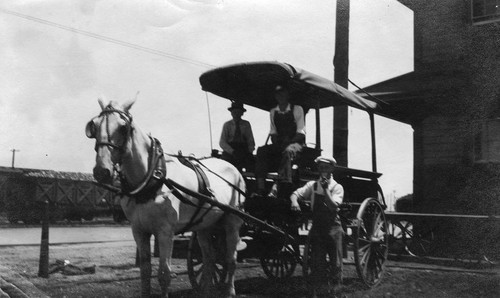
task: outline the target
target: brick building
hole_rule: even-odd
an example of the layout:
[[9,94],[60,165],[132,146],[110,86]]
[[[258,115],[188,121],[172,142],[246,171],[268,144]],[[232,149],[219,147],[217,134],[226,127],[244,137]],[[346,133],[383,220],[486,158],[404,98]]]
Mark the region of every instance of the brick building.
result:
[[389,103],[381,113],[388,117],[411,125],[414,130],[414,211],[430,213],[489,214],[500,214],[500,0],[444,0],[438,1],[398,0],[414,12],[414,72],[364,88],[369,93]]

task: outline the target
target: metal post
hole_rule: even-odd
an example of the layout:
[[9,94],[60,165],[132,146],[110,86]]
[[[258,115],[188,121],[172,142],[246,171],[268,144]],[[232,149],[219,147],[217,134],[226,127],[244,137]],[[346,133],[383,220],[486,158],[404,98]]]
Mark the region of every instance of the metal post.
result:
[[39,267],[38,277],[48,278],[49,276],[49,218],[49,201],[47,200],[42,202],[43,206],[43,215],[42,224],[41,241],[40,252]]
[[[349,48],[349,28],[350,0],[337,0],[336,17],[335,50],[335,55],[333,60],[334,68],[334,82],[347,89],[348,85]],[[338,106],[334,108],[333,148],[333,154],[339,165],[347,167],[348,165],[348,105]]]
[[12,163],[11,167],[14,168],[15,162],[15,152],[19,152],[21,150],[14,149],[9,150],[12,152]]
[[372,170],[373,172],[377,172],[377,166],[376,147],[375,128],[374,114],[373,113],[369,113],[370,123],[371,133],[372,153]]

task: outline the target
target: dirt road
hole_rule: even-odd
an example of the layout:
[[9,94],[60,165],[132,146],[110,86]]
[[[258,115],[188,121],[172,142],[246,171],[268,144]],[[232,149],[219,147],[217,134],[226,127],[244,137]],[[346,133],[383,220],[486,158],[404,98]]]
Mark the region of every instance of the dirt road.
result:
[[[64,275],[60,272],[51,274],[47,279],[37,277],[40,249],[36,246],[8,246],[0,247],[0,261],[2,265],[20,274],[27,280],[51,297],[119,297],[124,298],[139,297],[139,270],[133,266],[135,262],[135,245],[128,241],[119,242],[53,245],[50,249],[50,263],[52,264],[57,260],[67,260],[80,268],[95,266],[95,273],[75,276]],[[383,282],[373,289],[364,289],[357,278],[354,266],[345,265],[345,285],[343,291],[344,297],[500,297],[500,274],[498,266],[474,270],[457,267],[443,267],[390,261]],[[293,278],[283,282],[275,282],[266,278],[257,260],[251,259],[238,264],[236,288],[237,286],[238,297],[304,297],[308,294],[298,266]],[[173,269],[177,276],[172,282],[171,289],[172,297],[196,297],[196,293],[192,291],[187,272],[185,259],[173,258]],[[157,296],[160,290],[155,278],[152,283],[153,291]],[[153,271],[155,275],[158,260],[153,258]]]

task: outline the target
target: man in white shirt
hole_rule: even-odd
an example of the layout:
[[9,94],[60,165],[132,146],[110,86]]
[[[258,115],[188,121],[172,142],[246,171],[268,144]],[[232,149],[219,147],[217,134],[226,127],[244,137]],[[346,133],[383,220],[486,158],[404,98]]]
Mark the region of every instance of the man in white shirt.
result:
[[231,112],[232,120],[225,122],[223,126],[219,144],[223,151],[221,158],[233,164],[240,172],[244,167],[247,172],[253,170],[254,159],[252,153],[255,147],[255,143],[250,123],[247,121],[241,118],[246,110],[242,103],[233,102],[228,109]]
[[[301,211],[297,200],[303,200],[310,201],[312,214],[312,226],[309,232],[311,251],[311,274],[309,284],[312,298],[328,283],[326,269],[328,265],[331,268],[334,281],[334,290],[338,291],[342,284],[343,256],[342,241],[344,233],[338,212],[340,204],[343,202],[344,190],[342,186],[333,179],[332,174],[335,168],[336,162],[333,157],[320,156],[314,161],[317,163],[320,176],[318,180],[314,181],[310,181],[300,188],[293,192],[290,197],[291,203],[291,209],[294,211]],[[329,257],[329,264],[326,258],[327,253]]]
[[272,144],[263,146],[258,148],[255,170],[258,191],[261,195],[265,193],[265,178],[269,170],[278,170],[280,186],[291,186],[292,182],[292,163],[302,149],[305,142],[305,127],[304,112],[301,106],[291,104],[289,101],[290,95],[288,89],[283,85],[279,85],[275,87],[274,96],[278,104],[277,106],[270,110],[270,135]]

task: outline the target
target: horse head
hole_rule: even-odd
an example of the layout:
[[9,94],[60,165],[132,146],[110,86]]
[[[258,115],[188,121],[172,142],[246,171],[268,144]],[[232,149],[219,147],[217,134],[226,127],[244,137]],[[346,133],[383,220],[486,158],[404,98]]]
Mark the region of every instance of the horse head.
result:
[[106,106],[100,98],[98,101],[101,108],[101,113],[88,122],[85,129],[87,137],[96,139],[95,147],[96,155],[96,164],[93,170],[94,177],[99,183],[110,184],[113,182],[113,176],[114,172],[121,163],[124,156],[129,149],[130,140],[133,129],[132,117],[128,112],[136,100],[121,105],[113,101],[109,102]]

